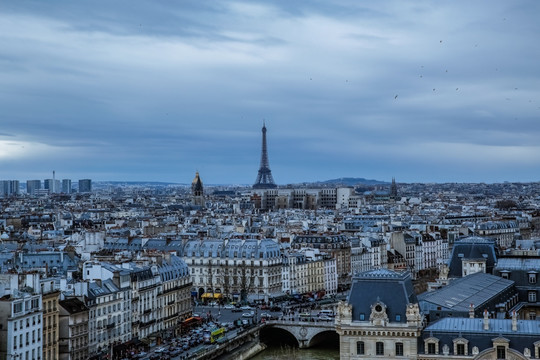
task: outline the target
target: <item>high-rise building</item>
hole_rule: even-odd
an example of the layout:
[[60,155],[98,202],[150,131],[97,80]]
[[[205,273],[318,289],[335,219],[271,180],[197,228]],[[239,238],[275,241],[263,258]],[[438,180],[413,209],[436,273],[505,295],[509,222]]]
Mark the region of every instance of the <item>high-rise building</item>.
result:
[[79,181],[79,193],[91,192],[92,190],[92,186],[91,179],[82,179],[80,180]]
[[62,182],[62,187],[61,189],[62,193],[68,194],[72,192],[72,186],[71,179],[63,179]]
[[33,195],[37,192],[36,191],[41,189],[41,181],[39,180],[27,180],[26,184],[27,194]]
[[18,195],[19,193],[19,181],[17,180],[0,180],[0,196],[5,196],[3,197],[14,195]]
[[45,179],[44,182],[44,189],[47,189],[49,192],[49,194],[58,193],[60,192],[61,188],[61,184],[60,180],[52,179]]
[[257,178],[253,187],[255,189],[270,189],[278,187],[274,182],[271,171],[269,167],[268,154],[267,155],[266,128],[263,122],[262,135],[262,143],[261,160]]

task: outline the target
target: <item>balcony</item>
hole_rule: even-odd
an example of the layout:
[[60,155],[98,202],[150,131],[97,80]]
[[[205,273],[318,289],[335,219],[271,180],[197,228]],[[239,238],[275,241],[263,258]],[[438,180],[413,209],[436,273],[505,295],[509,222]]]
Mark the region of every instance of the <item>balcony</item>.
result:
[[115,327],[115,323],[113,322],[114,323],[107,324],[106,328],[109,329],[111,329]]

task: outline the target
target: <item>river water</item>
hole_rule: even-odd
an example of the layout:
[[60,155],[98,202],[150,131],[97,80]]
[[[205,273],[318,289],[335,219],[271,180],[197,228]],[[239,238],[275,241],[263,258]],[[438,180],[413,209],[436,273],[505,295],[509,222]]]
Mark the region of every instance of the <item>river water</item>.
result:
[[250,360],[279,360],[283,359],[292,360],[339,360],[339,349],[317,348],[301,349],[288,347],[284,347],[277,345],[271,345],[266,349],[254,357]]

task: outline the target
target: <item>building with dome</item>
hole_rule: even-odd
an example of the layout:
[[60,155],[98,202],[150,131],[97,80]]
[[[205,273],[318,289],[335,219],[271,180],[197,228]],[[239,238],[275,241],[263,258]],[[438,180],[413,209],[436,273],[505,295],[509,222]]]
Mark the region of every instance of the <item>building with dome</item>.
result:
[[282,259],[279,246],[275,241],[268,239],[259,240],[255,239],[207,239],[203,240],[188,240],[184,247],[184,260],[191,270],[191,278],[193,285],[192,292],[199,301],[205,302],[215,300],[240,300],[268,302],[271,298],[281,295],[282,288],[281,283]]

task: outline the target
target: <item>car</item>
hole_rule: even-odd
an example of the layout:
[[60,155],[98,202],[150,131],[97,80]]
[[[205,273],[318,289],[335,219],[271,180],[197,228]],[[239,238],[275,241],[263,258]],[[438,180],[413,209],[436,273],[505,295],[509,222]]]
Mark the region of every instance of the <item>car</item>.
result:
[[318,318],[319,320],[328,321],[333,321],[334,319],[333,317],[322,315],[324,316],[319,316]]
[[192,317],[200,317],[200,315],[196,313],[194,313],[193,312]]
[[235,306],[231,304],[227,304],[229,305],[225,305],[224,308],[227,309],[235,309]]
[[245,312],[247,313],[243,313],[242,316],[242,317],[249,318],[250,318],[254,316],[254,313],[250,312]]
[[232,309],[232,312],[240,312],[244,311],[240,308],[236,308]]
[[164,347],[160,347],[156,349],[155,348],[155,353],[163,353],[167,351],[168,350]]
[[268,313],[261,313],[261,318],[272,318],[272,315]]
[[245,310],[250,310],[254,309],[252,307],[248,305],[244,305],[243,307],[242,305],[240,309]]

